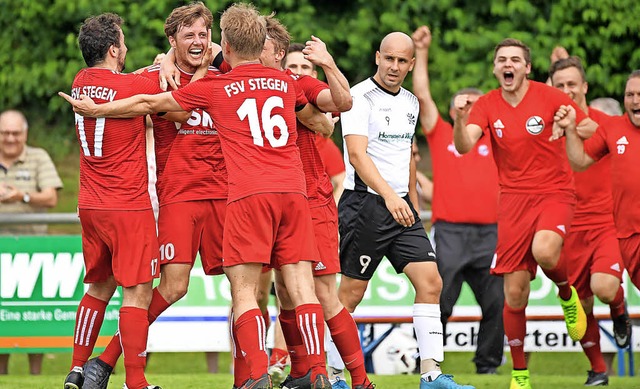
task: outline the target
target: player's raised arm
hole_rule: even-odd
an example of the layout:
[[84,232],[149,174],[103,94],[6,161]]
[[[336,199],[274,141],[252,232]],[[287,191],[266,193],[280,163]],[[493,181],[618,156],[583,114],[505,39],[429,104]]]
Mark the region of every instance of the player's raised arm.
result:
[[320,92],[317,99],[318,108],[326,112],[343,112],[351,109],[353,102],[348,81],[337,66],[332,56],[328,51],[324,42],[313,35],[310,40],[306,42],[306,45],[302,52],[305,58],[317,66],[322,67],[326,77],[329,90]]
[[130,118],[159,112],[184,111],[175,100],[170,92],[166,92],[154,95],[147,95],[143,94],[131,96],[131,97],[102,104],[96,104],[92,99],[87,96],[83,95],[77,100],[62,91],[57,93],[73,106],[73,111],[83,116],[95,117]]
[[412,73],[413,81],[413,92],[419,100],[420,108],[420,122],[426,134],[430,133],[435,127],[438,117],[438,110],[430,92],[430,85],[428,71],[428,55],[430,46],[432,39],[430,29],[426,26],[421,26],[412,34],[412,38],[415,49],[415,65]]
[[472,95],[461,94],[455,97],[454,102],[455,115],[454,124],[454,143],[457,151],[462,154],[469,152],[474,146],[482,135],[482,128],[474,124],[467,124],[467,121],[470,109],[474,102],[479,97]]

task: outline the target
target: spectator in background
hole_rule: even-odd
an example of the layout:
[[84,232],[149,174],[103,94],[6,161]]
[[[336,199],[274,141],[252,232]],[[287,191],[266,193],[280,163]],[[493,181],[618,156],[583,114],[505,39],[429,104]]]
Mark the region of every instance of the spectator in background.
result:
[[594,99],[589,103],[589,107],[594,108],[603,112],[611,116],[619,116],[623,114],[623,112],[619,102],[615,99],[610,97],[603,97]]
[[[452,125],[442,119],[430,92],[428,69],[428,55],[431,42],[431,33],[428,27],[422,26],[415,31],[412,38],[416,47],[416,61],[413,77],[414,92],[420,103],[420,123],[429,143],[433,163],[434,197],[432,204],[434,237],[438,261],[438,268],[443,281],[443,288],[440,301],[443,325],[446,333],[446,325],[460,294],[463,281],[470,286],[482,311],[476,353],[474,359],[477,374],[496,374],[496,369],[502,362],[504,343],[504,331],[502,316],[504,296],[502,278],[489,274],[496,247],[497,232],[498,179],[496,166],[491,155],[490,137],[481,138],[470,153],[462,155],[455,150]],[[468,94],[477,98],[483,94],[479,89],[467,88],[455,94]],[[455,114],[452,98],[449,115],[453,118]]]
[[[46,209],[56,206],[58,200],[57,191],[63,187],[62,182],[48,153],[44,149],[27,146],[28,123],[24,115],[16,110],[8,110],[0,113],[0,213],[27,213],[42,212]],[[47,230],[47,225],[5,225],[0,227],[0,234],[19,234],[24,235],[45,234]],[[36,375],[41,373],[43,354],[29,354],[30,373]],[[0,354],[0,374],[7,374],[9,354]]]

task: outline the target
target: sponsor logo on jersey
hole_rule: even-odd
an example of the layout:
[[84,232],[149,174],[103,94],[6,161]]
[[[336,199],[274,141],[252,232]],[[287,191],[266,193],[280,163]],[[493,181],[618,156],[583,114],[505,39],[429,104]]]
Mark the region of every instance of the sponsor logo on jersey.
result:
[[416,116],[414,114],[410,113],[407,114],[408,121],[410,125],[415,125],[416,123]]
[[321,261],[317,263],[314,269],[316,271],[325,270],[326,268],[326,267]]
[[564,233],[566,233],[566,230],[565,225],[557,225],[556,228]]
[[542,118],[538,116],[531,116],[526,122],[526,131],[533,135],[538,135],[544,130],[545,126],[544,122]]
[[413,132],[409,132],[401,134],[397,134],[382,132],[381,131],[378,135],[378,140],[389,143],[392,142],[400,142],[407,141],[411,142],[414,134]]
[[504,129],[505,127],[501,120],[499,119],[495,121],[493,125],[495,129]]
[[626,146],[630,144],[629,143],[625,135],[616,141],[617,149],[617,153],[621,155],[622,154],[624,154],[626,150]]
[[619,263],[616,263],[614,264],[609,268],[617,272],[621,272],[621,267]]

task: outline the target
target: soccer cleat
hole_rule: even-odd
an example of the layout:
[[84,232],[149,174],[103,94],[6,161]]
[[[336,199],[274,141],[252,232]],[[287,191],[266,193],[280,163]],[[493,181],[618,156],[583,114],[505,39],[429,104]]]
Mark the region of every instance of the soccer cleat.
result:
[[625,303],[625,309],[623,314],[617,317],[612,318],[613,324],[613,333],[616,343],[619,348],[625,348],[629,346],[631,342],[632,329],[627,309],[626,300]]
[[512,370],[512,378],[510,386],[510,389],[532,389],[530,382],[529,370]]
[[606,372],[602,373],[597,373],[589,369],[588,373],[588,377],[584,385],[587,386],[608,386],[609,380],[607,375]]
[[452,375],[444,374],[440,374],[436,379],[432,381],[428,381],[426,378],[422,377],[420,383],[420,389],[475,389],[475,386],[465,385],[460,385],[455,382]]
[[284,381],[280,385],[280,389],[312,389],[311,374],[311,370],[309,370],[306,375],[298,378],[294,378],[289,374]]
[[323,374],[318,374],[315,379],[313,384],[312,389],[330,389],[333,387],[332,386],[327,376]]
[[65,379],[64,385],[64,389],[83,389],[84,378],[83,367],[75,366],[68,374]]
[[[349,385],[344,380],[337,377],[335,381],[332,385],[331,388],[334,389],[350,389]],[[364,388],[367,388],[361,385],[360,386],[356,386],[356,388],[366,389]]]
[[273,384],[271,380],[271,376],[267,373],[255,380],[250,378],[241,385],[239,389],[273,389]]
[[284,365],[277,363],[269,367],[268,372],[271,376],[273,385],[275,386],[279,385],[283,382],[286,377],[286,373],[284,369]]
[[570,337],[573,341],[578,341],[582,339],[586,331],[587,324],[586,315],[579,299],[577,292],[573,286],[571,286],[571,297],[566,301],[559,297],[560,302],[564,313],[565,321],[568,333]]
[[107,389],[109,381],[113,368],[103,361],[96,357],[89,360],[83,366],[85,380],[84,381],[83,389]]

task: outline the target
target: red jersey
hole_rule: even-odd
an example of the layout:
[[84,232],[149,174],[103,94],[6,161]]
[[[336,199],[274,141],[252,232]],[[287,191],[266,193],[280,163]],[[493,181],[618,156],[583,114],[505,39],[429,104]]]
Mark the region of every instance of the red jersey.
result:
[[[76,114],[75,117],[77,138],[80,144],[80,189],[78,199],[78,207],[84,209],[127,210],[151,209],[151,204],[148,189],[148,173],[146,153],[145,116],[127,119],[101,118],[86,118]],[[70,96],[77,99],[82,94],[89,96],[98,104],[126,98],[138,94],[155,94],[161,92],[158,83],[136,74],[123,74],[102,68],[84,68],[75,76]]]
[[325,168],[325,171],[329,177],[332,177],[345,172],[345,168],[344,159],[342,153],[336,144],[330,138],[326,138],[320,134],[316,134],[316,146],[317,148]]
[[443,221],[454,223],[493,224],[497,222],[498,188],[498,175],[496,166],[491,155],[491,146],[489,137],[481,137],[472,150],[464,155],[458,153],[453,142],[453,127],[439,116],[434,128],[429,134],[425,134],[429,144],[433,167],[433,183],[432,222]]
[[595,134],[584,143],[585,152],[595,160],[600,160],[609,153],[611,157],[611,178],[613,201],[613,212],[618,238],[627,238],[632,235],[640,232],[640,182],[639,176],[640,156],[640,129],[631,123],[630,118],[626,115],[611,117],[601,123]]
[[[611,165],[610,156],[607,155],[583,172],[574,172],[574,176],[577,199],[577,203],[571,229],[574,230],[590,230],[604,225],[608,225],[612,226],[614,222],[612,213],[613,203],[611,189]],[[607,120],[610,116],[593,108],[589,108],[589,117],[597,123],[601,123]]]
[[[227,171],[221,148],[220,140],[210,113],[199,108],[192,111],[190,119],[184,124],[171,122],[156,115],[152,115],[154,130],[155,151],[157,166],[157,181],[156,186],[160,205],[168,204],[177,202],[227,198]],[[142,75],[158,83],[159,64],[145,69]],[[181,88],[189,83],[194,75],[181,71]],[[209,76],[214,76],[221,73],[215,68],[209,67]]]
[[501,192],[539,194],[560,191],[574,191],[573,177],[567,158],[563,139],[551,142],[553,118],[560,105],[572,105],[577,113],[576,123],[580,123],[586,116],[568,96],[557,89],[536,81],[529,81],[529,87],[522,101],[515,108],[505,101],[499,88],[480,97],[471,110],[468,123],[480,126],[491,138],[493,154],[498,170],[500,187]]
[[296,141],[297,136],[295,110],[303,108],[308,102],[301,90],[297,88],[293,79],[279,70],[256,64],[247,64],[236,67],[228,73],[213,77],[208,77],[189,84],[178,90],[172,92],[173,96],[183,109],[188,111],[198,108],[202,108],[211,114],[219,132],[228,173],[228,203],[254,194],[274,192],[306,194],[304,174]]
[[[316,133],[310,130],[299,121],[297,122],[298,134],[296,143],[299,148],[306,182],[306,188],[307,194],[311,208],[323,206],[333,201],[333,187],[330,180],[330,177],[326,174],[324,164],[316,146]],[[317,79],[307,75],[299,76],[295,75],[289,69],[285,69],[285,73],[297,81],[297,84],[304,93],[309,102],[317,106],[317,98],[320,92],[328,88],[328,85]]]

